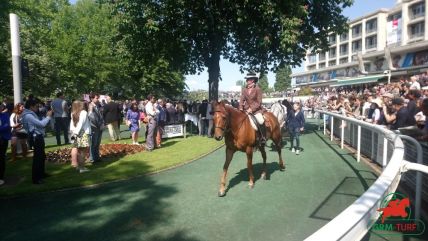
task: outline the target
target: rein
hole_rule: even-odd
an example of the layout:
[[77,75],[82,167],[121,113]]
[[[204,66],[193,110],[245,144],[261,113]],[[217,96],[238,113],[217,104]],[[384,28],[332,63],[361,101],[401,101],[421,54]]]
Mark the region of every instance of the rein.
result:
[[[237,135],[231,130],[230,125],[230,118],[226,118],[225,124],[224,127],[220,127],[216,126],[215,127],[216,130],[217,128],[223,131],[223,138],[225,134],[225,133],[230,131],[234,137],[235,136]],[[238,129],[236,131],[238,132],[241,128],[243,124],[243,123],[246,119],[247,118],[243,118],[243,119],[239,125]],[[215,112],[224,113],[221,111],[213,111]],[[241,112],[243,112],[242,110]]]

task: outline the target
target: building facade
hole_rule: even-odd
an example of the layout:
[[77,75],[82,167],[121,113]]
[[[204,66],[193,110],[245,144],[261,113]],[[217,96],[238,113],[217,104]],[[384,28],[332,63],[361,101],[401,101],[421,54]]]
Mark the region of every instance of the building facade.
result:
[[[292,74],[294,87],[305,86],[320,86],[335,85],[335,83],[358,78],[367,79],[371,76],[382,77],[383,74],[389,74],[393,77],[422,73],[428,71],[428,32],[424,30],[428,23],[427,10],[427,5],[424,0],[398,0],[392,9],[382,9],[349,22],[349,31],[340,35],[332,32],[329,36],[329,51],[308,51],[304,65],[304,72]],[[372,83],[378,79],[371,78]],[[363,57],[358,61],[359,54]]]

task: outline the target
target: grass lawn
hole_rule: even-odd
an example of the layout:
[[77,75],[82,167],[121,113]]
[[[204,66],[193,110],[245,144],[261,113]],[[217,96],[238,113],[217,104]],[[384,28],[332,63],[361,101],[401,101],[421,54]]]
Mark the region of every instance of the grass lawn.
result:
[[[52,176],[46,179],[43,185],[33,185],[31,177],[32,158],[18,158],[16,162],[7,162],[5,175],[6,179],[6,184],[0,187],[0,197],[11,196],[17,196],[25,194],[57,190],[68,188],[92,185],[110,181],[126,179],[158,171],[194,160],[220,147],[225,142],[218,142],[211,138],[195,136],[189,136],[186,138],[176,138],[168,139],[164,141],[161,148],[151,152],[142,152],[131,155],[106,159],[101,163],[92,165],[87,163],[90,172],[79,174],[69,163],[65,164],[46,163],[46,172]],[[47,146],[46,152],[67,146],[56,147],[54,137],[48,137],[46,141]],[[116,143],[131,143],[128,130],[122,133],[122,140]],[[109,143],[108,137],[108,133],[104,133],[102,143]],[[140,138],[140,143],[142,143],[143,138]]]

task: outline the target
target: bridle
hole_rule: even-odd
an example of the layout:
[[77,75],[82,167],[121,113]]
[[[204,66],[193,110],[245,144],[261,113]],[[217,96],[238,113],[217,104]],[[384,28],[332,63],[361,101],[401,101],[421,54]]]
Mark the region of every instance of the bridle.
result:
[[223,121],[223,123],[222,127],[220,127],[216,125],[215,128],[215,129],[219,129],[222,130],[223,134],[222,137],[224,137],[225,133],[229,131],[230,130],[227,116],[225,115],[223,111],[216,110],[218,111],[212,111],[215,113],[220,113],[224,116],[221,117]]

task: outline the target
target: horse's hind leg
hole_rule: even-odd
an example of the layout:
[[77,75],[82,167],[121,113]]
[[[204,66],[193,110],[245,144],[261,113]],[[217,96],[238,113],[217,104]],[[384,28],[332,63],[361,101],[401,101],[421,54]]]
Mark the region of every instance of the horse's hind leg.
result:
[[260,147],[260,151],[262,155],[263,163],[262,171],[261,176],[262,179],[264,180],[268,179],[267,178],[266,174],[267,176],[266,161],[266,152],[264,147]]
[[280,170],[284,170],[285,168],[285,164],[282,158],[282,138],[280,134],[278,135],[273,137],[272,139],[275,144],[279,158],[279,166]]
[[220,187],[219,191],[218,196],[221,197],[225,196],[225,189],[227,172],[228,168],[233,157],[235,151],[232,150],[228,148],[226,148],[226,158],[223,169],[223,173],[221,179]]
[[254,186],[254,179],[252,163],[253,153],[253,148],[248,147],[246,151],[247,159],[247,166],[249,177],[249,184],[250,188],[253,188]]

